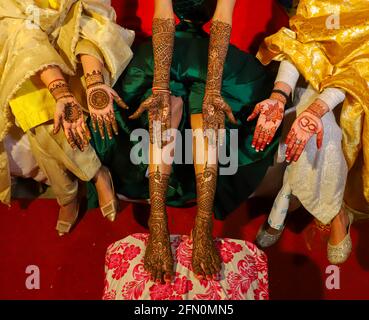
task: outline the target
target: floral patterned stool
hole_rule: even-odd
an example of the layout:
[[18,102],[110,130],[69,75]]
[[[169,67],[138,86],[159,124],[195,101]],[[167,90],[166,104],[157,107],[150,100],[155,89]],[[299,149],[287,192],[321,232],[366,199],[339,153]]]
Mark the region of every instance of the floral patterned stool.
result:
[[143,261],[145,249],[148,239],[148,234],[133,234],[108,246],[105,262],[105,285],[103,299],[108,300],[162,300],[166,299],[173,300],[221,300],[268,299],[268,281],[267,256],[253,244],[245,241],[224,238],[215,240],[223,262],[219,281],[197,280],[192,270],[191,262],[192,252],[192,246],[188,236],[172,235],[170,237],[175,266],[175,277],[171,284],[158,284],[151,281],[148,273],[144,270]]

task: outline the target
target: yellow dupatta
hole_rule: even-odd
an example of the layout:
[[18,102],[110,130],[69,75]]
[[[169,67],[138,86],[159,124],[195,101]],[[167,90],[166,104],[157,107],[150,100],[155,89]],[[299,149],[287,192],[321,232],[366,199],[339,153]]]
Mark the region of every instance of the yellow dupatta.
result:
[[[56,65],[67,75],[73,76],[77,75],[78,53],[97,55],[104,61],[108,74],[107,80],[113,85],[132,57],[132,52],[130,48],[134,38],[134,32],[122,28],[115,23],[116,15],[108,0],[50,0],[48,9],[38,4],[36,0],[10,0],[8,1],[0,1],[0,202],[10,203],[10,176],[6,154],[4,151],[3,140],[9,129],[14,123],[14,118],[9,107],[9,103],[23,87],[31,77],[47,66]],[[23,108],[27,111],[27,104],[24,104]]]

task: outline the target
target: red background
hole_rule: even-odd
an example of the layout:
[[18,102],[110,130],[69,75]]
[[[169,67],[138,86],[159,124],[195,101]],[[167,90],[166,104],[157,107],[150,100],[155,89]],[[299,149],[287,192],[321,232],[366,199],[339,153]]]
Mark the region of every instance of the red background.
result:
[[[282,7],[279,6],[276,0],[238,0],[234,11],[233,28],[231,42],[239,48],[246,51],[256,52],[258,46],[264,37],[273,33],[283,26],[288,25],[288,18]],[[112,5],[116,10],[118,18],[117,22],[121,25],[129,29],[136,30],[138,38],[151,34],[151,24],[154,8],[154,0],[112,0]]]

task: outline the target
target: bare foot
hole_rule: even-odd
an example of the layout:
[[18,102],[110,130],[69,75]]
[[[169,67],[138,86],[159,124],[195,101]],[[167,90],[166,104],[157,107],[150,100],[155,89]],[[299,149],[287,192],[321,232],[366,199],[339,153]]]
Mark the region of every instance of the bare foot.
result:
[[152,281],[159,283],[164,283],[162,282],[170,283],[172,279],[173,273],[173,258],[171,248],[169,235],[166,216],[160,217],[150,217],[149,222],[150,234],[145,254],[144,261],[144,267],[146,271],[150,273]]
[[337,216],[332,220],[331,225],[331,230],[329,239],[329,243],[332,245],[336,245],[340,243],[346,236],[348,231],[347,229],[349,222],[349,218],[346,212],[342,209],[341,210]]
[[193,231],[193,241],[192,264],[193,270],[197,278],[200,280],[204,279],[205,276],[207,280],[216,280],[219,273],[221,269],[221,261],[212,236],[212,225],[211,216],[207,219],[197,217],[196,220],[195,227]]

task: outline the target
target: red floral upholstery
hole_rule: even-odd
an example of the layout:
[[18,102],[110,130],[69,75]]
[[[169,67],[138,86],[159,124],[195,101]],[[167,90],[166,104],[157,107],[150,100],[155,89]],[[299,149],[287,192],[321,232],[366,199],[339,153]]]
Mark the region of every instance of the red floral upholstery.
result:
[[191,264],[192,254],[192,245],[187,236],[171,236],[171,242],[175,263],[175,277],[171,284],[158,284],[150,281],[150,277],[143,267],[144,252],[148,238],[148,234],[134,234],[124,239],[116,242],[108,247],[105,263],[105,285],[103,299],[109,300],[225,300],[268,299],[268,275],[266,255],[253,244],[242,240],[224,239],[216,239],[216,244],[223,262],[219,281],[198,281],[193,273]]

